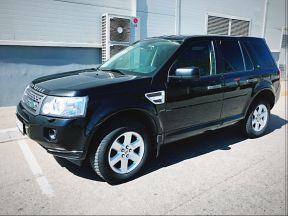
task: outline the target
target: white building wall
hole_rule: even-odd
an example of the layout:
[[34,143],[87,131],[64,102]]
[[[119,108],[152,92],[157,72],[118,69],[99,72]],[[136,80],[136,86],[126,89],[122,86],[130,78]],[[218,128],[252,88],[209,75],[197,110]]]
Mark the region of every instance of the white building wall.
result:
[[140,23],[141,39],[148,37],[158,36],[163,35],[168,35],[175,34],[175,14],[176,0],[137,0],[137,14],[140,18]]
[[[176,10],[177,0],[25,0],[0,0],[0,45],[30,45],[47,46],[80,47],[101,47],[101,16],[105,13],[109,13],[133,16],[138,15],[141,19],[140,23],[141,31],[141,38],[163,35],[175,34]],[[229,16],[246,18],[251,20],[250,36],[262,37],[265,4],[265,0],[244,0],[240,1],[222,0],[178,0],[181,2],[180,7],[180,34],[206,34],[206,23],[207,13]],[[285,0],[268,0],[267,20],[265,34],[268,44],[272,50],[279,50],[281,33],[281,29],[284,24],[284,4]]]
[[105,13],[109,13],[127,15],[131,15],[135,14],[134,0],[49,0],[0,0],[0,45],[39,45],[74,47],[101,47],[101,16]]
[[276,52],[280,52],[281,44],[281,37],[282,29],[285,25],[285,0],[270,0],[268,1],[267,10],[267,15],[265,32],[264,32],[266,40],[268,41],[271,50]]
[[181,25],[180,30],[181,34],[207,34],[206,27],[206,22],[207,14],[209,13],[213,15],[238,17],[251,20],[250,27],[250,36],[254,36],[261,37],[261,33],[263,21],[264,11],[264,0],[243,0],[239,1],[223,0],[207,0],[203,1],[193,0],[181,0]]

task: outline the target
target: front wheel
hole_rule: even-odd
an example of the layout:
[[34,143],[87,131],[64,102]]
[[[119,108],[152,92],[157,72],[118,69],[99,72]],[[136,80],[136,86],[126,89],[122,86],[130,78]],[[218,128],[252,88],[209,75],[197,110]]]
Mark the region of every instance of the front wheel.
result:
[[139,172],[146,162],[149,154],[150,148],[150,139],[148,135],[144,126],[140,124],[136,123],[128,123],[127,126],[119,126],[109,130],[101,141],[97,149],[92,152],[90,156],[90,160],[92,168],[96,171],[96,173],[106,181],[112,184],[124,182],[129,180],[136,176]]
[[270,117],[270,104],[264,101],[261,101],[253,104],[251,108],[248,112],[246,117],[244,120],[243,124],[243,128],[244,134],[250,138],[256,138],[261,136],[264,134],[268,124]]

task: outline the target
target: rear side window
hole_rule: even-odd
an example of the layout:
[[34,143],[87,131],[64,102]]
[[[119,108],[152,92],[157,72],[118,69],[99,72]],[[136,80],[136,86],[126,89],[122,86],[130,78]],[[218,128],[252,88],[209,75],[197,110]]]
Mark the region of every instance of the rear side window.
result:
[[222,40],[221,41],[217,41],[217,45],[221,54],[221,58],[224,69],[223,73],[232,72],[244,71],[244,62],[242,56],[240,47],[238,41]]
[[275,64],[273,58],[263,40],[253,40],[251,41],[245,41],[242,43],[248,52],[251,57],[254,64],[254,67],[260,69],[270,69],[275,67]]
[[244,46],[241,44],[243,54],[245,62],[246,70],[248,71],[253,70],[254,66],[253,68],[253,64],[250,56],[248,52],[245,47],[246,46]]

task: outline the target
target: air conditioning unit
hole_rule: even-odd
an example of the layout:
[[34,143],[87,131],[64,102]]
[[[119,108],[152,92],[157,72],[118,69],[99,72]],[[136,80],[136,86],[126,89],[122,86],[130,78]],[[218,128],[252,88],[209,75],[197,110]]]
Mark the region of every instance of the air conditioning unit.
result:
[[104,14],[102,17],[102,62],[104,62],[117,53],[127,47],[132,43],[140,39],[139,17],[134,17],[117,15],[109,14]]

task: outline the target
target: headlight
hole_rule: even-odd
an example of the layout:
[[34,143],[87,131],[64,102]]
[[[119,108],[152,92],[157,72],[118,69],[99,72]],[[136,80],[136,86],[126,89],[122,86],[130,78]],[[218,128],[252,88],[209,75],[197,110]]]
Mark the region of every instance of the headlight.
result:
[[74,117],[80,117],[85,115],[88,98],[89,97],[61,97],[47,96],[45,99],[41,108],[41,114],[50,116],[61,117],[69,117],[67,118]]

